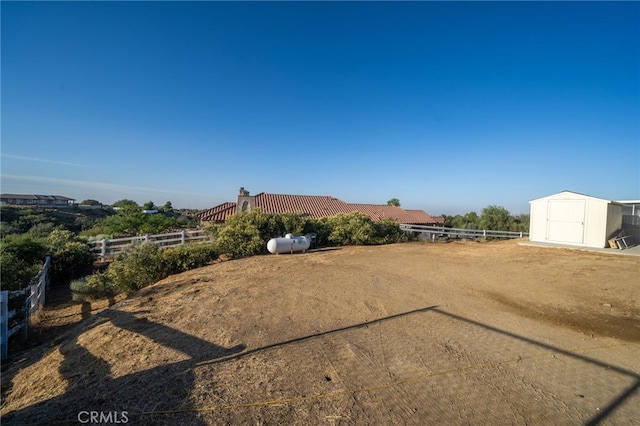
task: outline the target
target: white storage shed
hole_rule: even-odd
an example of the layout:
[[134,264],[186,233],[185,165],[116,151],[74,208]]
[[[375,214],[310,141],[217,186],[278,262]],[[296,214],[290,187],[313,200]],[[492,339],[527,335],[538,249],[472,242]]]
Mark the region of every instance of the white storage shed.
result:
[[589,247],[602,248],[608,247],[608,240],[614,233],[622,228],[623,205],[617,202],[594,197],[569,191],[564,191],[559,193],[530,201],[530,241],[558,243]]

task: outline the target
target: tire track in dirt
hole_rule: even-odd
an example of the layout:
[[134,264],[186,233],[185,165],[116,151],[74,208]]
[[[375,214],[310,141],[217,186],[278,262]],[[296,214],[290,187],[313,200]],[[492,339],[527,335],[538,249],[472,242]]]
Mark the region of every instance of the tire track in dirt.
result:
[[499,303],[511,312],[554,325],[558,325],[591,335],[596,334],[602,336],[612,337],[631,342],[640,343],[640,310],[630,316],[613,315],[608,307],[609,312],[604,311],[605,307],[600,312],[582,307],[572,309],[565,306],[552,306],[548,304],[534,304],[519,302],[507,295],[495,292],[485,291],[484,293],[491,299]]

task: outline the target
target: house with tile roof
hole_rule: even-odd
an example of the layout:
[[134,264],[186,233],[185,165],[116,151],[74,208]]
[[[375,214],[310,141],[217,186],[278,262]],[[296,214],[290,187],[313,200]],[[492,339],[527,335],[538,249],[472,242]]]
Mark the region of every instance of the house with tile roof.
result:
[[342,213],[360,212],[366,214],[376,221],[386,218],[392,219],[400,223],[426,225],[442,225],[445,220],[441,217],[433,217],[421,210],[405,210],[400,207],[385,205],[348,203],[330,196],[297,195],[260,193],[252,196],[247,190],[241,187],[236,202],[227,202],[195,214],[203,224],[210,223],[224,223],[228,217],[234,214],[258,208],[265,213],[298,213],[314,219],[332,216]]

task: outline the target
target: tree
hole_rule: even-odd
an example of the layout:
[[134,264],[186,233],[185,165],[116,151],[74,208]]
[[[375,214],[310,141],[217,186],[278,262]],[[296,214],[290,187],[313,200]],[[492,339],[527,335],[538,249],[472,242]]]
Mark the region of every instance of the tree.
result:
[[161,214],[153,214],[151,215],[146,215],[144,222],[140,228],[139,231],[146,234],[152,234],[166,232],[166,230],[170,228],[175,227],[177,222],[176,218],[168,216]]
[[170,201],[167,201],[164,205],[164,206],[160,208],[160,212],[161,211],[165,213],[173,213],[174,211],[172,204]]
[[137,202],[127,199],[124,199],[117,201],[112,204],[112,207],[124,208],[127,207],[134,207],[138,208],[139,207],[137,203]]
[[86,199],[79,204],[82,205],[86,205],[93,206],[100,205],[103,204],[98,201],[93,199]]
[[482,210],[479,223],[480,229],[493,230],[502,230],[507,231],[510,229],[511,219],[510,213],[503,206],[490,205]]
[[529,232],[530,222],[530,214],[520,214],[518,215],[512,216],[512,221],[510,230],[516,232]]
[[144,204],[142,208],[144,210],[157,210],[157,208],[153,202],[154,201],[149,201],[145,203]]
[[147,215],[140,210],[137,205],[128,204],[123,207],[121,207],[117,214],[112,216],[107,217],[104,221],[104,225],[109,234],[114,234],[136,235],[139,232],[147,219]]
[[465,213],[463,220],[464,220],[464,224],[463,228],[468,229],[478,229],[479,227],[480,218],[478,216],[476,212],[470,212],[466,214]]
[[389,200],[388,199],[387,204],[389,206],[393,206],[400,207],[400,202],[398,198],[393,198]]

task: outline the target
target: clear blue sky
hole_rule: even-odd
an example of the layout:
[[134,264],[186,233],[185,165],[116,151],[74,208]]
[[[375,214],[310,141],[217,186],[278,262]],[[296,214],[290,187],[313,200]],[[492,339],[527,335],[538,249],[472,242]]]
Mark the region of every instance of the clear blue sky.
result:
[[241,185],[255,194],[261,192],[334,196],[350,203],[384,203],[393,196],[400,199],[403,207],[422,209],[432,214],[462,214],[494,204],[504,206],[513,214],[529,212],[528,201],[567,189],[607,199],[640,199],[640,2],[445,2],[277,2],[1,2],[2,192],[54,194],[109,203],[125,198],[162,205],[169,200],[178,208],[206,208],[234,199]]

